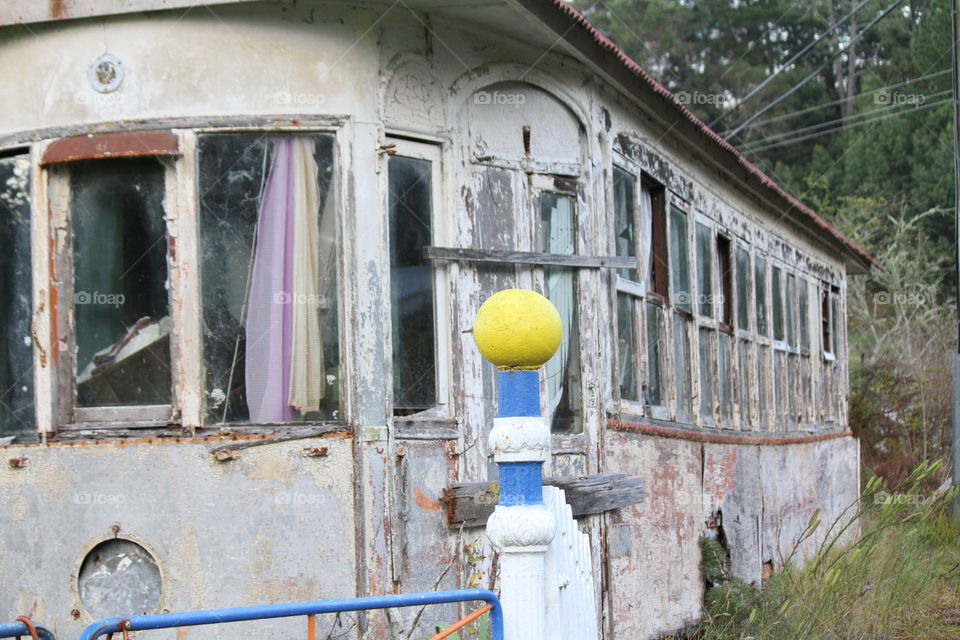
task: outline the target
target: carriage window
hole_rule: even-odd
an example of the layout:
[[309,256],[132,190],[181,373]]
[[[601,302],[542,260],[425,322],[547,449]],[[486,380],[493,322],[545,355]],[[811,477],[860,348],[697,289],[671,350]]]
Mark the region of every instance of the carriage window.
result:
[[712,281],[711,239],[712,233],[709,228],[697,222],[696,230],[697,271],[698,301],[697,309],[700,315],[707,318],[713,318],[713,305],[714,299]]
[[4,311],[0,316],[0,437],[19,432],[28,432],[34,429],[33,372],[31,326],[32,292],[30,221],[30,167],[28,155],[0,158],[0,247],[4,248],[0,254],[0,302]]
[[784,315],[781,270],[779,267],[773,267],[772,272],[771,291],[772,297],[773,336],[775,340],[780,341],[784,340]]
[[409,414],[425,410],[436,404],[436,381],[433,270],[431,264],[423,257],[423,248],[432,244],[432,162],[425,159],[395,155],[389,158],[388,173],[392,337],[393,341],[393,393],[395,414]]
[[670,252],[671,265],[670,272],[672,289],[671,294],[675,308],[692,314],[692,304],[690,287],[687,227],[687,215],[681,210],[672,206],[671,211]]
[[[580,374],[577,275],[576,270],[568,267],[545,267],[543,271],[544,294],[558,309],[563,327],[561,345],[545,365],[547,413],[551,418],[551,426],[554,431],[579,431],[582,420],[582,409],[580,399]],[[576,217],[574,199],[571,195],[544,191],[540,197],[540,250],[547,253],[562,254],[576,254]]]
[[757,334],[764,337],[768,336],[767,323],[766,276],[766,264],[762,257],[757,256],[754,260],[756,314]]
[[76,407],[92,407],[170,404],[172,392],[166,224],[163,204],[165,169],[155,158],[83,161],[70,166],[71,218],[74,280],[73,284],[76,351]]
[[737,328],[746,331],[750,330],[748,309],[750,300],[750,260],[749,253],[743,248],[738,246],[736,250],[736,278],[737,300]]
[[338,335],[335,209],[332,185],[334,171],[333,136],[327,134],[284,136],[245,134],[208,134],[198,138],[200,211],[201,293],[203,308],[203,357],[205,368],[205,420],[209,423],[244,422],[261,423],[340,419],[340,368]]

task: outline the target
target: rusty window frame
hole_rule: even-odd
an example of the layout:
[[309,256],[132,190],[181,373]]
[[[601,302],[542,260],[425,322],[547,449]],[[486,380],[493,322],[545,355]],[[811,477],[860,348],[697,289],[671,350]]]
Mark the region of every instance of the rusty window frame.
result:
[[[38,397],[37,405],[48,404],[51,412],[41,427],[49,430],[112,429],[171,426],[180,423],[177,356],[181,345],[176,344],[180,326],[173,302],[174,280],[178,279],[171,241],[177,218],[178,190],[176,162],[182,157],[179,135],[172,131],[142,131],[66,137],[46,141],[38,155],[38,167],[46,179],[45,203],[50,211],[47,233],[51,242],[51,265],[57,274],[69,274],[69,278],[53,274],[49,285],[54,303],[49,310],[50,342],[57,351],[53,354],[49,385],[43,385],[50,392],[47,398]],[[76,337],[74,312],[74,270],[72,244],[71,168],[75,162],[127,159],[154,158],[163,167],[163,211],[167,248],[166,253],[170,330],[171,399],[170,404],[80,407],[77,403],[76,367],[74,353]],[[53,242],[57,235],[65,232],[67,241]]]

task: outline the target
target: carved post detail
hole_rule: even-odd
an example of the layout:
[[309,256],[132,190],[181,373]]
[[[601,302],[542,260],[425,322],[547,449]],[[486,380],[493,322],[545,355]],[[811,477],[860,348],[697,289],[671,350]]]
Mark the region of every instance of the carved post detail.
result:
[[550,452],[550,429],[547,419],[540,415],[539,369],[555,351],[560,341],[560,317],[553,305],[543,296],[528,290],[504,290],[489,298],[478,312],[474,326],[474,338],[482,354],[498,367],[498,414],[489,437],[489,443],[499,470],[499,501],[487,524],[487,535],[500,555],[500,597],[503,604],[505,639],[510,640],[546,640],[546,552],[556,528],[553,516],[543,502],[542,467]]

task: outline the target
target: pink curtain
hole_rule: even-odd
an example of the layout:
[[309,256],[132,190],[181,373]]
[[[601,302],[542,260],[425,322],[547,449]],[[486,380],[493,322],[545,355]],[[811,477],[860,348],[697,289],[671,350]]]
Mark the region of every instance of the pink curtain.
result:
[[283,138],[273,144],[273,157],[261,199],[257,228],[256,250],[252,270],[246,322],[246,394],[251,422],[281,422],[293,420],[294,413],[287,401],[290,386],[291,336],[293,323],[292,286],[293,272],[287,265],[293,249],[294,203],[293,139]]

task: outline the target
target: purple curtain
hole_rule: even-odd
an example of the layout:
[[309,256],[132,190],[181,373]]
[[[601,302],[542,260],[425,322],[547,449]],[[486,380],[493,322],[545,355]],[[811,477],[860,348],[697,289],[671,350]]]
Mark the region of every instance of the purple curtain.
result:
[[293,320],[293,238],[295,203],[294,146],[292,138],[282,138],[273,143],[273,157],[261,199],[257,228],[256,249],[252,270],[246,324],[246,394],[251,422],[284,422],[294,419],[294,412],[288,403],[291,369],[291,340]]

